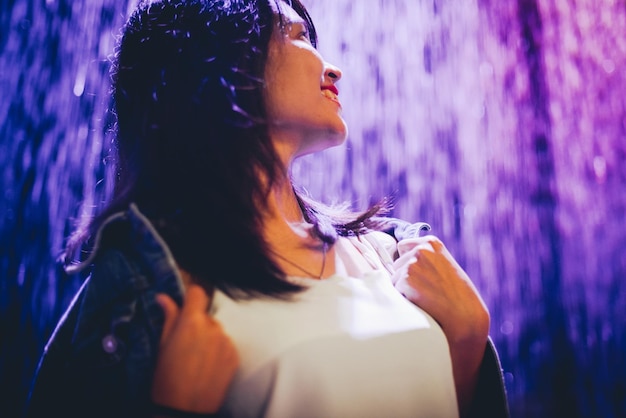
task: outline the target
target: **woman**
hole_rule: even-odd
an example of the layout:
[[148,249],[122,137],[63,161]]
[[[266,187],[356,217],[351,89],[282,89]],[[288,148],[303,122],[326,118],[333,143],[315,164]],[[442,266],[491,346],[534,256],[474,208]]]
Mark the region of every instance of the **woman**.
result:
[[91,248],[86,261],[68,265],[69,272],[88,271],[90,275],[46,347],[31,394],[30,417],[57,412],[64,416],[202,416],[216,412],[226,416],[451,416],[481,414],[507,415],[499,367],[488,339],[489,317],[486,307],[468,277],[436,237],[402,236],[406,223],[381,217],[385,210],[383,202],[360,214],[325,206],[296,191],[290,179],[290,165],[298,157],[341,144],[347,136],[336,84],[343,74],[317,53],[315,28],[300,1],[254,0],[159,0],[140,4],[125,26],[116,54],[113,70],[118,162],[118,173],[114,201],[84,230],[77,231],[69,245],[68,255],[85,246]]

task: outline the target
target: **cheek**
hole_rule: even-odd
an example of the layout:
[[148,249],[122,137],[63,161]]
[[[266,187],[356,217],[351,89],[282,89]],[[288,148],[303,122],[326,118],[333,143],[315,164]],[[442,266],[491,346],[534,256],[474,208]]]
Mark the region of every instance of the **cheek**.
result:
[[324,62],[316,52],[311,50],[299,47],[294,47],[285,54],[280,62],[280,66],[278,70],[282,76],[290,80],[292,85],[296,83],[300,90],[305,88],[309,89],[313,88],[320,90],[324,72]]
[[311,99],[313,95],[319,93],[319,88],[314,80],[310,75],[306,77],[305,68],[293,66],[284,66],[270,77],[266,78],[265,97],[265,101],[268,112],[277,111],[281,113],[300,112],[304,109],[295,109],[301,105],[308,102],[308,106],[311,106]]
[[282,70],[284,67],[284,60],[282,55],[277,47],[270,45],[264,71],[264,87],[266,96],[271,96],[273,91],[279,86]]
[[263,97],[264,101],[269,117],[275,112],[276,107],[281,103],[281,92],[282,88],[279,77],[279,73],[273,69],[268,67],[265,73],[265,80],[263,93]]

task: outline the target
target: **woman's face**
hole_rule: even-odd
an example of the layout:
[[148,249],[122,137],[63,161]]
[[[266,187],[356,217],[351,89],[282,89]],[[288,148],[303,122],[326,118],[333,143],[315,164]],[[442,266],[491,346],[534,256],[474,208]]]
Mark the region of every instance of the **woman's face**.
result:
[[[334,84],[341,78],[341,71],[336,67],[326,62],[315,48],[310,43],[305,22],[292,8],[283,2],[279,2],[286,26],[282,32],[279,27],[274,28],[269,50],[265,73],[266,88],[265,97],[270,124],[270,135],[280,155],[288,157],[295,157],[324,149],[341,144],[347,138],[347,126],[341,115],[341,105],[338,99],[338,91]],[[274,8],[274,2],[270,2]]]

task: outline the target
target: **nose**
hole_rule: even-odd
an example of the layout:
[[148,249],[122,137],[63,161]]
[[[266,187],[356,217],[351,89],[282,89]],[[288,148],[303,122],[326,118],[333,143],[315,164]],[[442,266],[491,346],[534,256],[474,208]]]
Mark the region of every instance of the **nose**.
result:
[[324,73],[325,77],[327,77],[334,83],[338,82],[342,77],[343,74],[341,70],[337,67],[329,63],[325,63],[325,69]]

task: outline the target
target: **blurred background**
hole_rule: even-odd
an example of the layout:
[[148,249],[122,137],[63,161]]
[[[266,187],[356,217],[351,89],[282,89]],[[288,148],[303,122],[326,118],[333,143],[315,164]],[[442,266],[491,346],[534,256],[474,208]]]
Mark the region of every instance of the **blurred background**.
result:
[[[385,196],[394,196],[394,215],[412,221],[427,221],[476,283],[492,313],[491,333],[501,357],[513,417],[626,417],[626,102],[626,3],[622,0],[305,0],[318,27],[321,53],[345,72],[338,89],[351,134],[346,145],[300,160],[293,175],[314,196],[329,203],[349,200],[358,210]],[[63,276],[55,262],[75,221],[91,214],[110,193],[111,186],[104,163],[110,144],[108,57],[133,0],[2,0],[0,14],[0,389],[0,416],[19,416],[40,351],[79,284],[79,278]]]

